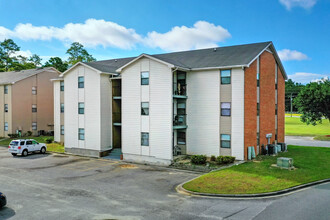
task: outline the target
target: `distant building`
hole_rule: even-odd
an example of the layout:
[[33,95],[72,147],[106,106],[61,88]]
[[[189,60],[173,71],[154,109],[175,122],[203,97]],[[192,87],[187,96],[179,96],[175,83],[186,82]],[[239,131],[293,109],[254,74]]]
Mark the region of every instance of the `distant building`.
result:
[[50,67],[48,68],[42,68],[18,71],[6,72],[0,72],[0,105],[3,109],[0,112],[0,136],[5,137],[9,134],[19,133],[23,134],[30,130],[33,135],[44,134],[42,133],[53,131],[53,113],[54,109],[53,104],[53,85],[50,79],[57,77],[60,73],[54,68]]
[[231,155],[242,161],[247,158],[247,148],[253,145],[258,153],[262,144],[267,144],[266,134],[272,133],[271,142],[284,142],[284,98],[286,73],[274,47],[272,42],[250,44],[153,55],[142,54],[137,57],[107,60],[87,63],[78,63],[62,74],[60,79],[54,81],[54,93],[55,141],[64,141],[66,152],[97,157],[121,152],[124,160],[169,165],[172,161],[175,154]]

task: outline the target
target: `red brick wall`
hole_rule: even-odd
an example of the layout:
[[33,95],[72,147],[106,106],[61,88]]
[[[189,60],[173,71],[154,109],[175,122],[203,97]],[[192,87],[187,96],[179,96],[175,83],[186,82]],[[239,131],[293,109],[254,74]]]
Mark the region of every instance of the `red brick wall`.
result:
[[276,62],[274,58],[273,54],[270,53],[266,51],[260,55],[260,147],[262,144],[266,145],[267,143],[266,134],[272,133],[271,144],[275,139],[275,64]]
[[257,142],[257,76],[257,60],[255,60],[249,67],[245,69],[244,82],[244,118],[244,158],[247,159],[247,150],[248,146],[255,146],[256,148]]
[[281,142],[285,142],[285,80],[283,76],[279,67],[278,68],[278,142],[283,143]]

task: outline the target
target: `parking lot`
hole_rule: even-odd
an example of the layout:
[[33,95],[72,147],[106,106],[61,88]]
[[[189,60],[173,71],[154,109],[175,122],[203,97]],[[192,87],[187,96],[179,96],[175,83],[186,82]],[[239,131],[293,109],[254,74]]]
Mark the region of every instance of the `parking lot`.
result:
[[[95,159],[57,154],[47,154],[43,155],[37,154],[26,157],[13,157],[8,153],[6,148],[0,147],[0,191],[6,194],[8,199],[8,206],[0,211],[0,219],[132,219],[251,219],[256,217],[260,218],[277,219],[272,210],[280,209],[292,214],[300,211],[302,219],[312,216],[316,219],[322,219],[323,214],[327,212],[327,204],[315,206],[319,203],[329,202],[330,184],[307,190],[288,196],[276,198],[252,200],[227,200],[186,196],[177,193],[174,188],[179,184],[197,176],[199,174],[158,167],[132,164],[102,159]],[[292,202],[300,199],[306,203],[298,204]],[[289,211],[290,205],[298,205],[293,209]],[[314,207],[312,212],[305,206]],[[312,199],[317,198],[318,203]],[[286,219],[283,215],[280,219]]]

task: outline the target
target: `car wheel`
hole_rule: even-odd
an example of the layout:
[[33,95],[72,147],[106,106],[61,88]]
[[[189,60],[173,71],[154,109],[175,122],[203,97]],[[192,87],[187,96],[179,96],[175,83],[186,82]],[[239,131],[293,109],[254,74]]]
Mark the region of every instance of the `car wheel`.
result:
[[28,155],[28,151],[26,150],[25,149],[22,153],[22,157],[23,155],[24,157]]
[[45,154],[46,152],[46,148],[44,147],[42,147],[40,151],[41,154]]
[[12,156],[17,156],[17,153],[12,153]]

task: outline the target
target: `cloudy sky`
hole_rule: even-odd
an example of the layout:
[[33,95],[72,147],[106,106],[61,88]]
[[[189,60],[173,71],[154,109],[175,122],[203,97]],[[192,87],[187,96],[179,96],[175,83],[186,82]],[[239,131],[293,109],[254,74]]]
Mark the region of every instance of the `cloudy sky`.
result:
[[132,56],[136,56],[142,53],[152,54],[157,53],[259,42],[272,41],[278,51],[289,77],[296,81],[304,83],[330,75],[330,0],[203,0],[139,0],[122,0],[118,1],[106,0],[29,0],[0,0],[0,41],[7,38],[12,38],[21,48],[21,54],[27,56],[35,53],[41,56],[44,62],[54,55],[67,59],[66,51],[72,42],[77,41],[83,44],[93,56],[99,60]]

